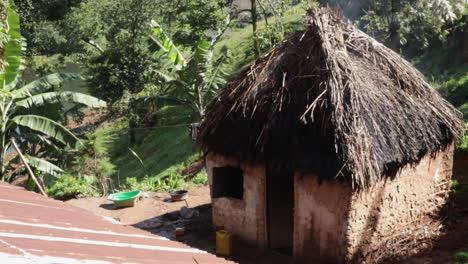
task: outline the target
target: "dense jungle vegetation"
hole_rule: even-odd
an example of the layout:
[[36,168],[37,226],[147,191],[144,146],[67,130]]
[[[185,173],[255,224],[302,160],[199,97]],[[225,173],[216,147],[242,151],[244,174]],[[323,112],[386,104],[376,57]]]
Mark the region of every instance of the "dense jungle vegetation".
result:
[[[207,104],[231,76],[290,33],[303,28],[304,13],[311,6],[328,5],[341,9],[350,22],[408,59],[425,75],[430,83],[468,118],[468,25],[468,5],[466,0],[326,0],[316,1],[294,0],[191,0],[173,1],[147,0],[1,0],[0,35],[2,82],[0,102],[2,152],[1,157],[2,179],[12,182],[27,174],[24,167],[11,147],[11,140],[15,140],[35,173],[51,196],[62,199],[79,196],[100,195],[119,190],[139,189],[146,190],[168,190],[207,183],[207,175],[203,170],[189,177],[189,167],[201,159],[189,134],[189,125],[203,120]],[[468,154],[468,136],[457,148],[457,155]],[[73,125],[90,117],[93,121],[80,126]],[[38,188],[30,179],[27,184],[33,189]]]

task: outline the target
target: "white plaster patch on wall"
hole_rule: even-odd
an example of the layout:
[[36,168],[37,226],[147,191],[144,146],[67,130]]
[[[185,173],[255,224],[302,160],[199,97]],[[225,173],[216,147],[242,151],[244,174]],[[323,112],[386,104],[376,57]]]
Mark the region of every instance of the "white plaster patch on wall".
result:
[[434,180],[437,184],[440,180],[440,168],[437,168],[435,173],[434,176]]

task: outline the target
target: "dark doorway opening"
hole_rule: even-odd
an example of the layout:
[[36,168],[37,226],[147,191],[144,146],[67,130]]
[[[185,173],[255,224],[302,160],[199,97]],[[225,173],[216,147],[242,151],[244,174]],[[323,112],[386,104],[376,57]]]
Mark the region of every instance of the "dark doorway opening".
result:
[[291,256],[293,247],[294,215],[294,189],[293,172],[287,168],[271,164],[266,166],[267,170],[267,210],[268,232],[268,243],[270,249],[278,253]]

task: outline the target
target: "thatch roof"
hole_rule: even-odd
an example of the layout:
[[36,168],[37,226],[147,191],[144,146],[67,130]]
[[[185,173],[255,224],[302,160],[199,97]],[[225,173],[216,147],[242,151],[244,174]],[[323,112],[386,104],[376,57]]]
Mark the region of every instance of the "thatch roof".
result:
[[234,77],[219,94],[208,108],[199,138],[202,149],[207,152],[212,152],[254,163],[272,162],[289,166],[298,171],[317,173],[323,178],[342,178],[350,180],[355,187],[365,187],[371,185],[407,163],[417,162],[423,155],[437,151],[458,140],[463,133],[464,125],[461,114],[432,88],[412,65],[394,52],[345,21],[338,11],[330,9],[310,10],[306,22],[306,30],[295,33],[263,55]]

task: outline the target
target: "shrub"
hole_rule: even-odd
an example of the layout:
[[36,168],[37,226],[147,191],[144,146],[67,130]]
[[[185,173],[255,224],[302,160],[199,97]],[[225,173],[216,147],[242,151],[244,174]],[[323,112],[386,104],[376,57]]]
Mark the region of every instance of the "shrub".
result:
[[462,139],[461,143],[457,146],[455,153],[458,155],[464,155],[468,154],[468,126],[467,124],[467,129],[465,130],[465,134]]
[[456,253],[453,257],[457,264],[458,263],[464,263],[464,264],[468,263],[468,252],[459,252],[457,253]]
[[204,169],[199,173],[192,179],[191,179],[189,183],[196,186],[202,186],[207,184],[208,182],[208,175],[206,171],[206,169]]
[[91,178],[79,177],[74,177],[68,174],[64,174],[59,177],[52,185],[47,192],[50,196],[56,199],[62,200],[66,200],[78,197],[79,195],[86,194],[90,192],[89,187],[89,181],[93,180]]

